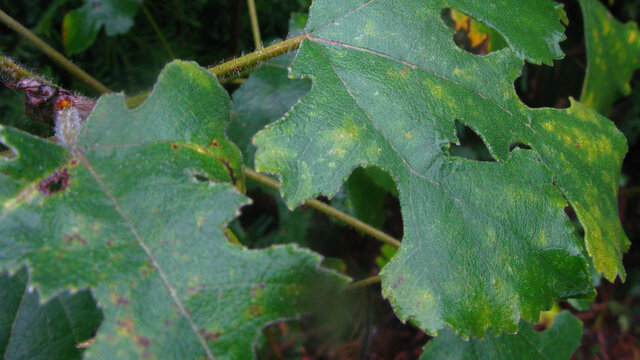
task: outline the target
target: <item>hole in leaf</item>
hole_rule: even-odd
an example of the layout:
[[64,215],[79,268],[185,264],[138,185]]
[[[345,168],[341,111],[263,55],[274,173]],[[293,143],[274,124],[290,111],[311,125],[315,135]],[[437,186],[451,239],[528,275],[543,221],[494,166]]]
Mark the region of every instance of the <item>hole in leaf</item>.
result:
[[17,157],[17,155],[13,149],[6,146],[4,144],[0,143],[0,159],[5,159],[9,160],[13,159]]
[[528,145],[523,143],[518,142],[514,142],[509,145],[509,150],[510,152],[514,150],[515,148],[519,148],[525,150],[529,150],[532,148]]
[[472,129],[465,124],[456,119],[455,122],[455,127],[456,135],[458,139],[458,143],[450,143],[449,153],[451,156],[479,161],[486,161],[495,162],[481,137]]
[[204,183],[211,182],[211,178],[210,180],[206,175],[200,174],[194,174],[193,177],[196,181],[196,182],[200,183]]
[[69,179],[71,177],[66,168],[64,168],[60,171],[56,171],[56,173],[49,177],[43,180],[39,185],[39,189],[41,193],[45,195],[49,195],[63,191],[67,188]]
[[483,56],[506,47],[507,43],[499,33],[485,24],[455,9],[449,8],[444,8],[441,13],[441,18],[446,25],[454,30],[453,40],[458,47],[472,54]]
[[583,23],[580,8],[577,2],[564,2],[565,10],[570,21],[565,28],[566,39],[560,45],[565,57],[560,60],[554,61],[554,66],[538,65],[527,63],[523,66],[522,75],[516,79],[514,84],[517,93],[523,103],[532,108],[548,107],[559,108],[566,108],[570,106],[569,97],[579,99],[581,94],[582,86],[586,72],[586,56]]

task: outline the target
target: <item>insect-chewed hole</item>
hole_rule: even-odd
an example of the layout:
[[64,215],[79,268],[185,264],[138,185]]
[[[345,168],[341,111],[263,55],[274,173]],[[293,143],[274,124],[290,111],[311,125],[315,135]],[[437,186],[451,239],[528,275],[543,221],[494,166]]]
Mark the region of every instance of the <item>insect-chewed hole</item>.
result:
[[503,37],[496,31],[487,25],[455,9],[449,8],[444,8],[441,13],[441,17],[444,23],[449,27],[455,30],[453,40],[458,47],[470,53],[481,56],[486,55],[491,52],[499,50],[507,46],[507,44]]
[[495,160],[491,155],[482,138],[470,127],[456,119],[455,122],[456,135],[458,139],[458,143],[450,143],[449,152],[451,156],[469,159],[471,160],[495,162]]
[[200,173],[196,173],[192,174],[192,176],[195,181],[199,183],[206,183],[211,182],[211,180],[207,175]]
[[61,170],[56,172],[52,175],[42,181],[39,185],[39,191],[45,195],[49,195],[63,191],[67,188],[71,176],[66,168],[64,168]]
[[6,159],[10,160],[16,158],[17,155],[14,150],[8,147],[1,143],[0,144],[0,159]]
[[520,142],[514,142],[509,145],[509,150],[510,152],[514,150],[515,148],[519,148],[525,150],[529,150],[532,148],[528,145]]

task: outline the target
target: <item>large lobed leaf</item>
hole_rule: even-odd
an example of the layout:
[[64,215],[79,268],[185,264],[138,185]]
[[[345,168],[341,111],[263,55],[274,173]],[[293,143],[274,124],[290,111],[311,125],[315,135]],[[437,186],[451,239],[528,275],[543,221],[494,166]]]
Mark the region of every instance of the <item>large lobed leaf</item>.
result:
[[108,95],[101,98],[72,149],[53,144],[10,128],[0,127],[0,139],[15,152],[15,158],[0,161],[0,197],[3,207],[0,223],[0,267],[14,269],[28,263],[33,281],[46,300],[63,289],[91,287],[105,316],[96,341],[86,353],[92,359],[120,359],[150,357],[164,359],[247,358],[262,326],[271,321],[295,317],[310,308],[315,291],[324,291],[344,283],[344,278],[319,267],[320,256],[293,246],[282,246],[259,250],[248,250],[229,243],[222,228],[248,200],[228,182],[241,183],[241,153],[224,135],[223,129],[229,115],[229,97],[213,76],[193,63],[173,62],[163,71],[153,92],[143,105],[133,110],[126,109],[122,95]]
[[640,68],[640,33],[635,22],[624,24],[616,20],[598,0],[578,0],[583,14],[584,29],[587,52],[587,70],[581,96],[581,101],[603,114],[607,114],[615,100],[630,93],[630,87],[629,82],[635,69]]
[[[469,1],[344,1],[316,0],[312,6],[305,39],[292,66],[291,76],[313,78],[312,90],[285,117],[256,135],[256,166],[260,170],[279,174],[283,183],[281,192],[291,208],[321,193],[333,196],[354,167],[375,165],[390,173],[398,186],[404,223],[403,247],[382,272],[383,291],[402,320],[411,319],[432,335],[446,325],[459,334],[482,336],[486,329],[516,331],[520,318],[536,320],[540,310],[549,308],[553,299],[585,296],[593,292],[580,238],[576,237],[563,211],[567,198],[585,229],[585,243],[597,269],[610,279],[624,275],[621,258],[629,243],[618,221],[616,200],[619,171],[626,148],[625,140],[610,121],[575,101],[569,109],[530,109],[520,102],[512,85],[521,72],[522,60],[549,63],[561,55],[557,42],[563,39],[558,5],[550,0],[485,2]],[[450,6],[490,25],[505,38],[510,47],[482,57],[465,52],[454,45],[451,31],[441,22],[441,10]],[[454,128],[456,118],[481,136],[497,163],[479,162],[449,156],[449,145],[458,141]],[[525,144],[532,150],[510,149],[518,144]]]

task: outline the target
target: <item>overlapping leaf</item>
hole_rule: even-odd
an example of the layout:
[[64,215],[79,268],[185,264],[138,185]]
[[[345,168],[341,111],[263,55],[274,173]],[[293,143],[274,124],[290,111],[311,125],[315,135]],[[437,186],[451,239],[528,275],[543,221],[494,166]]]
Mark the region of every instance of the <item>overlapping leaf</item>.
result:
[[168,359],[247,358],[261,326],[277,319],[295,317],[309,307],[315,290],[322,291],[344,282],[344,278],[318,267],[320,256],[290,245],[250,251],[232,244],[226,238],[222,228],[247,201],[229,182],[240,182],[241,154],[222,132],[230,112],[228,95],[212,76],[195,64],[174,62],[163,71],[153,92],[143,105],[133,110],[126,109],[122,95],[109,95],[101,98],[73,149],[62,147],[9,128],[0,128],[0,140],[14,150],[15,158],[0,161],[0,197],[3,207],[0,223],[0,267],[16,269],[26,263],[31,269],[33,282],[47,298],[64,288],[92,288],[105,317],[96,341],[86,355],[93,359],[120,359],[150,357]]
[[[312,6],[305,39],[292,68],[292,76],[313,78],[311,92],[281,120],[257,134],[253,141],[258,147],[255,163],[259,170],[278,173],[283,181],[282,194],[291,208],[320,193],[333,195],[355,166],[376,165],[392,174],[399,190],[405,231],[401,249],[383,271],[383,291],[402,320],[412,319],[430,334],[447,325],[459,334],[483,335],[486,329],[516,331],[521,317],[534,321],[540,310],[550,308],[552,299],[582,296],[592,291],[585,259],[581,256],[582,242],[576,237],[563,212],[567,198],[585,228],[587,248],[598,270],[610,279],[624,272],[620,259],[629,244],[617,218],[616,197],[620,165],[627,148],[623,137],[608,120],[577,102],[567,110],[526,108],[516,95],[512,84],[520,72],[523,60],[548,63],[561,55],[557,42],[563,38],[558,5],[550,0],[485,2],[469,1],[317,1]],[[482,57],[465,52],[454,45],[451,31],[442,23],[440,15],[443,8],[455,8],[495,28],[511,47]],[[497,163],[479,162],[448,156],[449,143],[457,142],[454,126],[456,118],[481,136]],[[531,150],[510,149],[522,143]]]
[[67,54],[75,54],[84,51],[95,42],[98,33],[103,26],[107,35],[111,36],[127,32],[134,25],[134,18],[140,6],[141,0],[87,0],[83,6],[66,14],[64,18],[62,28],[63,40]]
[[40,304],[38,292],[28,287],[28,275],[25,268],[10,276],[6,273],[0,275],[0,354],[4,354],[2,359],[24,360],[29,359],[81,359],[82,351],[77,345],[92,338],[102,319],[102,315],[89,291],[82,291],[75,294],[63,293],[51,299],[45,304]]
[[598,0],[579,0],[583,15],[584,29],[587,52],[587,71],[582,91],[581,101],[603,114],[607,114],[615,100],[630,93],[630,87],[629,82],[635,69],[640,68],[640,33],[635,22],[624,24],[616,20]]
[[534,331],[532,325],[522,322],[517,334],[505,334],[498,336],[489,335],[483,340],[472,339],[468,342],[448,331],[444,332],[425,346],[421,360],[479,360],[483,359],[502,360],[510,360],[514,359],[529,360],[547,359],[552,360],[568,360],[579,345],[582,333],[582,324],[577,318],[567,312],[563,312],[556,317],[551,327],[543,332],[538,333]]

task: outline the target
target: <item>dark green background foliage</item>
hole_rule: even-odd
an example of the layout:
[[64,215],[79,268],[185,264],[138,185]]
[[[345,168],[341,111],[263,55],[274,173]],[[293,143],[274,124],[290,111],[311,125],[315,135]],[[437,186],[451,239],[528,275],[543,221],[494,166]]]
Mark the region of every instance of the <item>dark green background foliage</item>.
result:
[[[298,321],[267,326],[255,347],[259,358],[272,358],[279,351],[286,359],[299,357],[330,358],[337,354],[354,358],[392,358],[396,356],[418,357],[428,337],[414,326],[418,323],[402,324],[381,295],[378,285],[345,294],[315,294],[324,307]],[[623,350],[640,344],[640,250],[637,244],[640,231],[640,146],[640,75],[635,72],[628,96],[621,78],[606,84],[615,93],[593,106],[613,120],[624,135],[629,147],[621,177],[620,214],[624,229],[633,244],[623,260],[628,276],[626,283],[612,285],[603,280],[593,306],[582,304],[584,331],[577,357],[588,359],[607,353],[608,357],[624,356]],[[62,31],[64,16],[87,6],[84,0],[0,0],[0,7],[113,90],[134,94],[152,88],[162,68],[171,60],[140,8],[134,14],[132,27],[124,26],[109,36],[104,27],[94,26],[90,41],[74,49],[64,46]],[[297,244],[325,255],[324,265],[358,280],[378,273],[395,251],[391,248],[380,249],[380,245],[365,235],[316,213],[304,206],[290,212],[278,193],[249,181],[247,194],[253,201],[229,227],[248,248],[264,249],[274,244]],[[81,358],[75,344],[93,337],[103,317],[90,292],[48,294],[48,303],[38,306],[39,292],[29,290],[26,269],[13,274],[0,273],[0,287],[9,290],[0,295],[0,351],[7,358],[59,358]],[[218,0],[168,1],[144,1],[178,59],[191,60],[208,67],[254,50],[246,1]],[[254,166],[255,150],[250,138],[267,124],[283,116],[311,90],[311,80],[289,79],[287,69],[293,62],[293,53],[269,61],[250,75],[244,85],[225,84],[233,102],[226,135],[241,149],[245,164]],[[559,45],[566,56],[553,62],[547,53],[532,60],[553,63],[554,67],[525,63],[522,75],[513,82],[518,96],[529,107],[569,108],[569,97],[580,99],[588,59],[581,8],[577,0],[562,1],[569,19],[565,40]],[[331,204],[399,238],[404,234],[397,189],[388,175],[375,167],[356,170],[330,200]],[[471,359],[493,357],[491,351],[510,344],[501,355],[530,341],[553,347],[562,335],[571,340],[551,355],[567,359],[567,348],[574,349],[581,334],[577,319],[564,312],[546,332],[535,333],[525,321],[519,325],[524,337],[505,335],[501,338],[487,332],[487,340],[464,342],[448,330],[425,347],[425,358],[450,358]],[[0,25],[0,52],[62,86],[94,97],[96,93],[54,64],[30,44]],[[310,0],[256,0],[261,32],[265,44],[302,31]],[[39,136],[52,136],[52,129],[27,119],[22,106],[23,96],[4,87],[0,89],[0,124],[12,126]],[[482,139],[464,123],[455,121],[458,143],[450,146],[451,156],[486,161],[494,160]],[[640,0],[617,0],[612,4],[602,1],[620,21],[640,20]],[[55,349],[9,342],[11,331],[58,344],[61,353],[49,353]],[[588,287],[586,264],[566,266],[583,286],[576,294]],[[526,182],[531,173],[525,166],[508,183]],[[570,208],[566,208],[577,235],[584,233]],[[554,205],[560,213],[565,201],[558,197]],[[605,87],[591,86],[595,97]],[[522,164],[528,155],[516,149]],[[607,340],[604,347],[597,339],[604,336]],[[550,173],[535,169],[550,180]],[[532,360],[543,352],[530,352]],[[243,344],[251,344],[252,338],[246,337]],[[632,65],[624,71],[632,74]]]

